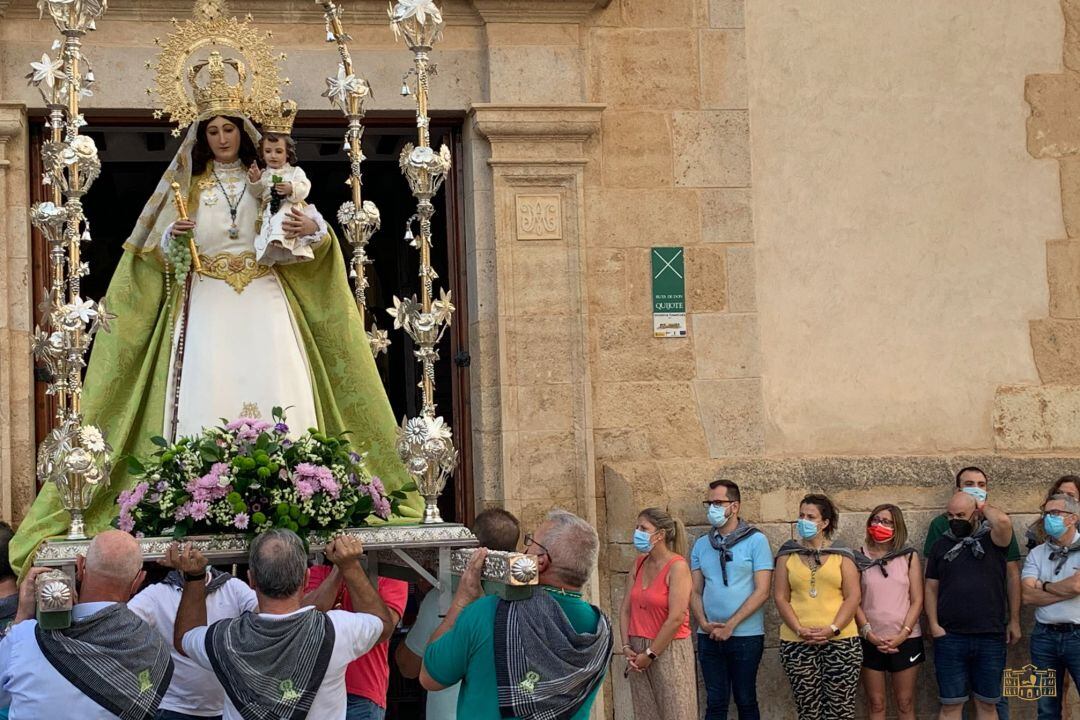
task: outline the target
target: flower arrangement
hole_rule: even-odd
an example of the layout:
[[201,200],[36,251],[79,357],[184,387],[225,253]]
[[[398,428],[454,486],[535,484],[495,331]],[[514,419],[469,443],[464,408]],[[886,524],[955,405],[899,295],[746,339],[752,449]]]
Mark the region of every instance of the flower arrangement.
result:
[[115,523],[119,529],[148,536],[171,536],[177,538],[192,534],[257,533],[273,528],[284,528],[303,533],[328,532],[362,524],[372,516],[385,520],[395,513],[411,515],[415,512],[400,503],[413,486],[387,493],[379,478],[368,473],[363,456],[352,451],[344,436],[328,436],[313,428],[295,440],[290,438],[282,409],[273,409],[274,422],[243,417],[172,443],[158,436],[151,439],[159,449],[145,461],[128,457],[129,474],[142,479],[119,496],[120,513]]

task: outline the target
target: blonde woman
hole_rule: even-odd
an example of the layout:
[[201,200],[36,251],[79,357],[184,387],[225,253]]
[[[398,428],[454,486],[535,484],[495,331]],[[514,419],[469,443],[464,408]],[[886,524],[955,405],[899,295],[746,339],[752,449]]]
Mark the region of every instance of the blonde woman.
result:
[[623,653],[627,661],[626,669],[636,717],[660,720],[697,720],[696,670],[689,626],[689,606],[692,587],[691,573],[686,559],[686,538],[684,524],[661,508],[647,508],[638,515],[633,544],[640,554],[628,579],[628,586],[620,611]]

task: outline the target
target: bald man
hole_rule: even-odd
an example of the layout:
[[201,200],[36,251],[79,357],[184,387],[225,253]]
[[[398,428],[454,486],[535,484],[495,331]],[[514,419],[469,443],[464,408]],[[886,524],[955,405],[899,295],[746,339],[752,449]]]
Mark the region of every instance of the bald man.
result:
[[80,602],[73,607],[71,627],[62,630],[42,631],[35,620],[35,579],[48,568],[31,568],[20,589],[19,605],[12,630],[0,644],[0,706],[10,705],[10,720],[56,717],[153,719],[174,671],[168,646],[152,628],[128,609],[125,603],[144,581],[143,561],[140,546],[131,535],[114,529],[97,535],[91,543],[85,557],[77,557],[76,572]]
[[1002,696],[1002,675],[1005,667],[1007,646],[1006,633],[1010,621],[1007,587],[1007,553],[1014,532],[1008,514],[962,490],[952,496],[946,509],[948,529],[934,544],[927,559],[924,605],[934,640],[935,670],[938,682],[941,720],[959,719],[969,695],[975,700],[976,720],[991,720],[997,718],[996,705]]

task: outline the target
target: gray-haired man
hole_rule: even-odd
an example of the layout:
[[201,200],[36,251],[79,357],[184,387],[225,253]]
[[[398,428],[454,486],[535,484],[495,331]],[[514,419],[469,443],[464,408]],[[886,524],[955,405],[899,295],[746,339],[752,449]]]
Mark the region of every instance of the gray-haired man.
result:
[[350,594],[355,613],[338,610],[322,613],[312,606],[301,606],[308,577],[307,554],[299,537],[288,530],[272,530],[256,537],[250,549],[249,579],[259,601],[259,611],[206,626],[205,579],[206,559],[189,545],[181,549],[178,569],[184,574],[185,582],[175,626],[174,641],[176,648],[216,676],[227,693],[223,720],[275,720],[279,718],[343,718],[346,710],[345,670],[348,664],[390,636],[395,628],[390,613],[360,566],[363,547],[356,537],[340,536],[325,547],[325,556],[340,570]]
[[1040,670],[1053,670],[1057,693],[1038,699],[1038,717],[1042,720],[1062,717],[1061,677],[1067,670],[1075,682],[1080,683],[1080,551],[1080,534],[1077,530],[1080,502],[1066,494],[1055,494],[1043,506],[1043,523],[1048,540],[1031,551],[1027,557],[1022,573],[1022,590],[1024,603],[1035,606],[1036,625],[1030,639],[1031,662]]

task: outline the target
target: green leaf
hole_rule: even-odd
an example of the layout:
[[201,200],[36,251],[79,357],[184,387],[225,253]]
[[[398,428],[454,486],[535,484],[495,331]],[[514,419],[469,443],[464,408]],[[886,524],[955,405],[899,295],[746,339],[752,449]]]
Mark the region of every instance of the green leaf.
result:
[[158,436],[154,436],[150,438],[151,442],[159,447],[163,448],[167,448],[170,444],[164,437]]
[[146,467],[134,456],[129,455],[125,457],[128,473],[132,475],[142,475],[146,473]]
[[400,488],[398,489],[402,492],[408,493],[415,492],[419,489],[418,488],[414,481],[410,481]]

